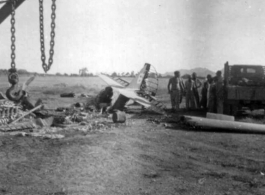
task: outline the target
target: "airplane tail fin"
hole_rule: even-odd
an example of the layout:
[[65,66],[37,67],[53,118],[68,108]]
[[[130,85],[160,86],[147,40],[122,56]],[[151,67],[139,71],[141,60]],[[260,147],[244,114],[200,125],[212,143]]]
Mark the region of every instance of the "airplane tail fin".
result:
[[137,75],[131,82],[127,87],[127,88],[140,89],[143,84],[144,84],[145,80],[145,79],[148,75],[148,73],[150,69],[151,65],[147,63],[146,62],[144,66],[141,70]]

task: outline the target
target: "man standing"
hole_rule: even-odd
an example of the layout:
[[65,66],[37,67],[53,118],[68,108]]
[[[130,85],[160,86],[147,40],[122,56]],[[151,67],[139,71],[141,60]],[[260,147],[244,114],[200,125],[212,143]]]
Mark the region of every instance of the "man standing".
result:
[[186,109],[188,110],[191,109],[189,108],[194,109],[195,105],[193,91],[194,86],[194,82],[191,78],[191,75],[188,75],[188,78],[186,82],[185,83],[186,100]]
[[206,110],[207,110],[209,102],[210,87],[210,83],[212,79],[212,76],[208,74],[207,77],[207,78],[203,85],[201,93],[202,96],[201,101],[201,105],[205,111]]
[[181,78],[180,77],[180,73],[179,71],[175,71],[174,73],[174,77],[173,77],[169,79],[168,88],[168,93],[170,94],[172,107],[172,111],[177,111],[179,110],[180,98],[184,90],[184,84]]
[[223,85],[224,85],[222,74],[222,72],[221,71],[217,71],[216,76],[216,99],[217,113],[223,114],[223,108],[224,96],[223,92],[224,93]]
[[200,108],[200,100],[198,90],[198,88],[200,88],[202,84],[200,80],[197,78],[197,75],[194,71],[192,74],[192,79],[194,82],[194,86],[193,91],[195,99],[196,107],[199,108]]
[[216,95],[216,77],[212,78],[209,81],[210,85],[209,92],[209,96],[207,104],[208,108],[207,111],[212,113],[216,113],[216,98],[217,100]]

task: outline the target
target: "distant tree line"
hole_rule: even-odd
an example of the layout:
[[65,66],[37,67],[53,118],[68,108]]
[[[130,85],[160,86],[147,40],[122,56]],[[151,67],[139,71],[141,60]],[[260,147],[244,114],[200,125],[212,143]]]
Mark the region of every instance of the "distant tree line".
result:
[[[94,74],[89,72],[87,72],[89,71],[85,68],[79,70],[79,74],[73,73],[67,74],[69,73],[60,73],[58,72],[54,74],[45,73],[41,73],[29,72],[28,71],[23,69],[19,69],[18,72],[19,75],[28,76],[35,74],[36,74],[39,76],[51,76],[70,77],[93,77],[98,76]],[[117,73],[119,72],[114,72],[110,74],[106,74],[112,77],[133,77],[137,76],[138,73],[136,73],[133,71],[129,72],[125,72]],[[8,75],[8,70],[6,69],[0,69],[0,76]],[[169,78],[173,76],[171,75],[163,75],[159,73],[157,75],[158,78]],[[188,77],[188,74],[186,74],[181,77],[185,79]],[[154,72],[153,75],[148,75],[151,77],[155,77],[155,76]],[[197,77],[202,79],[205,77],[201,77],[199,76]]]

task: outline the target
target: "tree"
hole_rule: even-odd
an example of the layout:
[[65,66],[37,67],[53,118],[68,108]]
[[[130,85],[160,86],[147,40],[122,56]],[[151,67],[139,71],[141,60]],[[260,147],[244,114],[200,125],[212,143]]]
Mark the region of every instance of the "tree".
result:
[[156,78],[157,76],[157,74],[155,73],[149,73],[149,77],[152,78]]
[[131,77],[135,77],[134,71],[132,71],[130,75]]
[[88,70],[85,66],[83,69],[82,67],[79,71],[79,75],[82,76],[86,76],[88,71]]
[[62,74],[61,73],[57,73],[54,75],[58,76],[62,76]]
[[116,77],[117,75],[116,71],[115,73],[114,71],[111,75],[112,77]]
[[160,73],[158,73],[158,78],[162,78],[162,74]]
[[88,73],[88,76],[93,77],[94,76],[93,73]]

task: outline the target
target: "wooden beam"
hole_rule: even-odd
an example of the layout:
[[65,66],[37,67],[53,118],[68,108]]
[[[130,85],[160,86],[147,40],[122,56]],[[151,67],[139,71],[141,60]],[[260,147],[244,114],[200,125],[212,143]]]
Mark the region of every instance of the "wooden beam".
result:
[[13,124],[17,122],[21,119],[32,113],[38,109],[40,109],[43,105],[42,104],[32,109],[17,119],[11,122],[10,124]]

